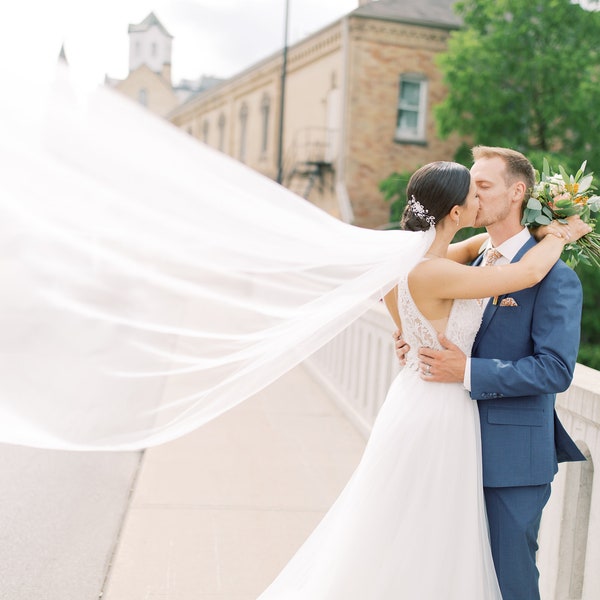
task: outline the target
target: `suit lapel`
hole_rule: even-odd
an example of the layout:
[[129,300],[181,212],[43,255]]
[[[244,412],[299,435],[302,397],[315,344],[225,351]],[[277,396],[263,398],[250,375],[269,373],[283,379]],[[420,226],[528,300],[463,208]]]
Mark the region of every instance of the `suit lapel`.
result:
[[[481,338],[483,336],[502,300],[507,295],[505,294],[498,297],[496,305],[492,299],[488,302],[483,314],[482,322],[477,334],[472,350],[472,354],[474,354]],[[511,262],[511,264],[519,261],[524,254],[537,243],[534,238],[530,237],[529,239],[518,251]],[[480,255],[472,264],[476,266],[480,265],[483,255]]]

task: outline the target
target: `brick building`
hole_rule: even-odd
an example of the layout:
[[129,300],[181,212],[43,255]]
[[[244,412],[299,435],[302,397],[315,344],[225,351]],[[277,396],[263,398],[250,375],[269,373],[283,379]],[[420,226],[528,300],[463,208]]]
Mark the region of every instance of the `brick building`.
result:
[[432,112],[434,106],[443,98],[445,91],[435,60],[436,55],[445,50],[449,34],[460,26],[460,20],[452,11],[453,0],[361,0],[357,9],[288,48],[272,55],[234,76],[193,97],[173,110],[167,117],[175,124],[206,143],[236,158],[269,177],[277,179],[279,169],[280,113],[283,58],[287,56],[282,144],[283,156],[282,183],[343,220],[367,227],[385,227],[390,210],[378,190],[378,183],[394,171],[412,171],[431,160],[451,160],[459,144],[458,138],[439,140]]

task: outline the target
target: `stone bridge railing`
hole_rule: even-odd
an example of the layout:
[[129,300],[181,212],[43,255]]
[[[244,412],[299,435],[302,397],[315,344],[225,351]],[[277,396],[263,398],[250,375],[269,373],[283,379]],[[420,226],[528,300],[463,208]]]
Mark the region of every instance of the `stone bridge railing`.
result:
[[[557,407],[561,420],[588,459],[586,463],[562,464],[554,481],[551,499],[544,512],[539,539],[538,563],[541,574],[540,586],[543,600],[594,600],[600,597],[600,478],[594,478],[594,466],[600,457],[600,372],[577,364],[574,381],[568,391],[558,396]],[[366,437],[393,378],[398,371],[391,335],[393,324],[383,307],[376,306],[318,352],[306,363],[313,374],[330,393],[347,416]]]

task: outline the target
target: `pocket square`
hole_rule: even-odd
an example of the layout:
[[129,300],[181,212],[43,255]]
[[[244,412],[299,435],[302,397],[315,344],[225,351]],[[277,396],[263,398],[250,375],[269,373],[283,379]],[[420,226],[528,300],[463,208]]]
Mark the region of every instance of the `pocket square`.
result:
[[509,306],[514,307],[518,306],[517,302],[511,297],[507,297],[505,298],[501,299],[500,306]]

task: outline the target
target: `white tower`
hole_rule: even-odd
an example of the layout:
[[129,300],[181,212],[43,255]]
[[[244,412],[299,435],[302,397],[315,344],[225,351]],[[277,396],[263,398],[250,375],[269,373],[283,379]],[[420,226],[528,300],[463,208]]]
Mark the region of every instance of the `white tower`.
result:
[[159,21],[152,11],[140,24],[129,24],[128,30],[130,43],[129,58],[129,71],[132,72],[144,64],[154,72],[163,76],[170,85],[171,83],[171,47],[173,38]]

